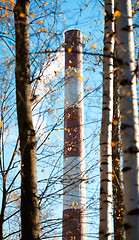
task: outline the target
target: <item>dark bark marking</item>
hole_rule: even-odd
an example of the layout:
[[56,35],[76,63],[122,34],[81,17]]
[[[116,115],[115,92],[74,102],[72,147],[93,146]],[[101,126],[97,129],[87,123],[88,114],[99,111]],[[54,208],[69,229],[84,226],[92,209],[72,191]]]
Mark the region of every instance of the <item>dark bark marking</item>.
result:
[[117,64],[117,66],[120,66],[125,65],[129,66],[129,63],[124,60],[120,58],[115,57],[117,58],[114,59]]
[[135,209],[129,212],[128,211],[128,215],[139,215],[139,209]]
[[133,27],[128,25],[120,30],[125,31],[132,32],[133,31],[131,27]]
[[103,110],[107,110],[110,111],[111,109],[107,107],[104,107]]
[[102,187],[100,189],[100,194],[106,194],[106,193]]
[[124,229],[127,230],[133,227],[129,224],[127,223],[124,224]]
[[125,130],[127,128],[132,128],[132,126],[127,124],[122,123],[121,126],[121,131]]
[[122,79],[124,80],[120,81],[120,85],[122,86],[131,85],[133,83],[131,81],[127,79]]
[[[113,14],[110,14],[106,11],[107,16],[106,14],[105,19],[105,23],[109,21],[109,20],[112,21],[113,21]],[[106,28],[105,27],[105,29],[106,29]]]
[[123,152],[125,153],[135,153],[139,152],[139,150],[136,146],[132,146],[130,147]]
[[106,162],[102,162],[101,165],[108,165],[108,163]]
[[121,170],[124,172],[126,172],[132,169],[131,167],[125,167]]
[[107,203],[113,203],[111,201],[105,200],[102,202]]
[[101,182],[112,182],[108,179],[102,179]]
[[112,235],[112,233],[109,233],[105,234],[105,236],[106,238],[111,235]]

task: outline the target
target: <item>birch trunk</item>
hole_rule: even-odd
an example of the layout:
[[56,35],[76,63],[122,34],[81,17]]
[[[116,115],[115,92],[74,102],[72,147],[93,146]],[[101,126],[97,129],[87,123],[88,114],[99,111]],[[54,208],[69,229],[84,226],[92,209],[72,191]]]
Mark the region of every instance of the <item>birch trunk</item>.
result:
[[120,16],[117,19],[117,25],[116,38],[118,46],[117,51],[117,59],[119,79],[120,89],[120,100],[121,122],[121,130],[123,154],[123,168],[124,190],[124,196],[125,218],[126,240],[139,240],[139,180],[138,174],[139,164],[139,139],[138,116],[137,98],[136,89],[136,71],[134,53],[133,26],[132,28],[132,17],[131,0],[116,0],[116,10],[120,12]]
[[35,131],[33,128],[32,118],[31,103],[31,89],[30,78],[29,55],[29,24],[28,20],[29,8],[29,1],[25,0],[17,0],[14,11],[15,15],[15,20],[16,42],[16,68],[15,72],[16,76],[16,93],[17,109],[19,132],[20,139],[21,161],[21,222],[22,240],[34,240],[39,239],[38,212],[37,189],[37,171],[36,148],[36,140]]
[[104,48],[103,71],[103,103],[102,118],[101,135],[100,139],[101,153],[101,177],[100,200],[100,225],[99,240],[111,240],[112,238],[111,222],[112,214],[112,149],[111,145],[112,139],[112,126],[113,104],[113,60],[114,44],[114,40],[113,36],[114,32],[114,24],[113,20],[114,6],[114,0],[105,0],[105,27],[104,44]]
[[2,204],[0,218],[0,240],[3,240],[4,239],[3,235],[3,231],[4,219],[5,214],[6,202],[7,193],[6,190],[6,179],[4,174],[3,177],[3,191],[2,195],[3,193],[2,200]]
[[[114,70],[115,68],[114,75],[113,94],[113,115],[112,134],[112,144],[113,142],[112,149],[112,163],[113,179],[112,184],[113,182],[113,208],[114,228],[114,240],[124,240],[124,222],[123,193],[122,183],[121,168],[121,150],[120,131],[120,116],[119,103],[120,99],[119,94],[119,87],[117,73],[117,65],[115,60],[114,61]],[[114,55],[114,59],[117,59],[116,58],[116,42],[115,44]],[[116,25],[115,28],[116,30]]]
[[[2,177],[2,178],[1,182],[2,181],[1,185],[4,185],[1,187],[2,193],[1,192],[2,198],[1,203],[0,220],[0,240],[3,240],[4,239],[3,235],[4,219],[5,215],[6,201],[7,194],[6,187],[6,179],[7,175],[5,174],[4,161],[3,159],[2,161],[2,157],[3,141],[3,129],[2,122],[4,121],[0,121],[0,169]],[[1,120],[3,120],[3,115],[2,111],[3,113],[2,107],[1,110]]]

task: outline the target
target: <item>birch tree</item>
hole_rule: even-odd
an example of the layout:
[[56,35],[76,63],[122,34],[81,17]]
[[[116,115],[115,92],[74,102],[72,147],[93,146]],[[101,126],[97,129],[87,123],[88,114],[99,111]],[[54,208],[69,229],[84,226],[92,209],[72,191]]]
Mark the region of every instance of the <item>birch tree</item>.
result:
[[35,131],[33,127],[32,119],[31,102],[31,87],[30,78],[29,55],[29,24],[28,20],[29,8],[29,0],[17,0],[14,11],[15,17],[16,46],[16,67],[15,71],[16,79],[16,95],[17,107],[18,123],[20,140],[21,162],[21,213],[22,235],[22,240],[34,240],[39,239],[38,212],[37,191],[37,175],[36,144],[36,140]]
[[114,32],[114,24],[113,20],[114,6],[114,0],[105,0],[105,27],[104,44],[104,48],[103,71],[103,101],[102,118],[101,135],[100,139],[101,155],[101,167],[100,169],[101,173],[101,177],[100,200],[100,225],[99,240],[109,239],[108,240],[112,239],[111,219],[112,209],[111,210],[112,204],[112,149],[111,145],[112,139],[112,127],[113,105],[113,60],[114,44],[114,40],[113,36]]
[[[123,189],[122,184],[121,165],[121,150],[120,131],[120,119],[119,100],[120,102],[119,93],[119,86],[117,76],[117,71],[116,62],[114,59],[114,75],[113,94],[113,114],[112,133],[112,161],[113,181],[113,208],[114,228],[114,239],[117,240],[123,240],[124,238],[124,218],[123,199]],[[114,58],[115,60],[116,58],[116,45],[115,43]]]
[[[119,101],[120,103],[119,88],[118,78],[117,69],[117,63],[116,59],[117,55],[117,43],[115,40],[114,49],[114,69],[113,90],[113,113],[112,134],[112,159],[113,183],[113,208],[114,228],[114,239],[117,240],[123,240],[124,238],[124,217],[123,198],[122,176],[121,174],[121,150],[120,129],[120,109]],[[114,17],[114,23],[115,31],[116,33],[117,19],[117,13],[115,10]]]
[[139,180],[138,176],[139,160],[139,139],[138,116],[137,98],[136,89],[136,71],[134,53],[133,26],[132,28],[132,17],[131,0],[116,0],[116,5],[117,17],[116,40],[118,45],[117,50],[117,58],[118,70],[120,89],[120,100],[121,122],[121,129],[123,156],[123,170],[124,192],[125,223],[126,237],[127,240],[135,240],[139,239]]

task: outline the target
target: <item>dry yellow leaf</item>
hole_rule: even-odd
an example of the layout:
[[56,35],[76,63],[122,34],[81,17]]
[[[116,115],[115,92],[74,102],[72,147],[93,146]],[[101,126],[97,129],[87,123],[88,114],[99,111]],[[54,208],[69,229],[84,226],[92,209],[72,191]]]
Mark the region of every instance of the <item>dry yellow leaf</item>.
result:
[[72,52],[72,48],[68,48],[68,52],[71,53]]
[[75,210],[77,209],[78,203],[76,202],[74,206]]
[[41,24],[43,23],[43,20],[41,20],[36,23]]
[[2,121],[0,121],[0,127],[2,127]]
[[49,32],[48,31],[46,28],[41,27],[40,26],[39,31],[45,32]]
[[35,14],[31,13],[30,12],[30,17],[33,18],[34,18]]
[[90,47],[94,49],[95,49],[95,45],[93,44],[92,43]]
[[127,91],[127,96],[130,96],[131,95],[131,91],[129,91],[128,93]]
[[84,80],[84,78],[79,74],[77,74],[74,76],[80,78],[80,80]]
[[112,176],[112,180],[113,180],[115,175],[113,173]]
[[21,18],[25,17],[25,14],[24,13],[20,13],[19,16],[19,17],[23,17]]
[[114,147],[118,144],[115,142],[111,142],[111,146]]
[[132,110],[128,110],[127,113],[128,114],[132,113]]
[[30,4],[26,5],[26,9],[29,9],[29,5]]
[[104,36],[107,38],[108,38],[112,35],[109,33],[108,33]]
[[118,123],[117,119],[116,121],[115,119],[113,122],[114,125],[117,125]]
[[120,11],[116,10],[113,15],[115,17],[120,17],[121,15]]
[[50,4],[49,3],[48,0],[45,4],[46,5]]
[[70,239],[71,240],[75,240],[75,238],[74,237],[76,236],[71,236]]
[[70,207],[71,208],[74,206],[74,202],[73,201]]
[[91,88],[88,84],[87,89],[88,90]]

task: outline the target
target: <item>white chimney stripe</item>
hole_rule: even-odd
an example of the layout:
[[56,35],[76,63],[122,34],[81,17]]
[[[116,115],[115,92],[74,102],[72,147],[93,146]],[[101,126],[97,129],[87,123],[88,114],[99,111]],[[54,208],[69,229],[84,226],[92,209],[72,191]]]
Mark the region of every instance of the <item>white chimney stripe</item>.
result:
[[86,191],[85,172],[85,168],[84,159],[82,159],[79,157],[66,157],[68,158],[64,158],[64,165],[63,184],[63,192],[64,190],[63,199],[63,206],[64,210],[70,208],[74,202],[74,206],[77,202],[77,209],[81,209],[85,207],[86,201]]
[[[66,69],[65,86],[65,104],[64,102],[65,108],[66,108],[70,106],[77,105],[79,107],[83,107],[83,75],[81,70],[80,69],[70,70],[71,69],[67,70]],[[74,71],[76,70],[76,72]]]

